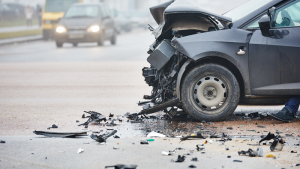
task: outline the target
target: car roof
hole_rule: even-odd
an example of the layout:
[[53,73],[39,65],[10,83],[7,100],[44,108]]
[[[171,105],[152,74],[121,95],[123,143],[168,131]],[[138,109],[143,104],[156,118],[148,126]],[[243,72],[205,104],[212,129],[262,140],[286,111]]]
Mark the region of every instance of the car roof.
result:
[[232,29],[233,28],[238,28],[243,27],[245,23],[254,17],[266,11],[271,7],[276,5],[280,3],[289,1],[291,0],[274,0],[270,2],[261,7],[254,11],[242,18],[234,22],[233,23]]

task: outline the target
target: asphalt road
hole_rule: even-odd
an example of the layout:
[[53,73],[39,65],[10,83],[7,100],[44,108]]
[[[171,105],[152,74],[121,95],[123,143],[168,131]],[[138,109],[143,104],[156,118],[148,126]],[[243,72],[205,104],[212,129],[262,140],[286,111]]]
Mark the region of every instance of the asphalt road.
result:
[[[50,129],[56,131],[84,131],[84,127],[77,127],[76,119],[83,123],[86,119],[80,118],[84,111],[93,110],[107,116],[111,113],[118,115],[123,115],[127,112],[138,112],[141,108],[135,104],[146,94],[150,94],[151,89],[143,80],[141,69],[150,65],[146,62],[148,46],[155,40],[148,31],[137,31],[119,35],[117,45],[113,46],[108,42],[100,48],[94,44],[79,44],[78,48],[66,43],[63,48],[57,49],[53,41],[40,41],[4,46],[0,46],[0,140],[7,140],[6,144],[0,144],[0,168],[102,168],[106,165],[112,165],[120,163],[131,164],[138,164],[142,168],[187,168],[191,163],[190,159],[183,164],[171,163],[171,159],[176,160],[177,156],[167,157],[161,156],[161,150],[166,151],[185,146],[186,150],[178,155],[186,154],[202,141],[193,141],[181,143],[175,139],[167,141],[160,139],[146,147],[138,146],[140,139],[146,139],[139,136],[116,140],[112,138],[108,145],[100,145],[88,138],[80,139],[47,139],[40,136],[33,135],[33,130],[45,130],[53,124],[59,125],[58,129]],[[193,164],[199,167],[210,168],[259,168],[289,167],[295,163],[297,158],[293,156],[281,156],[279,160],[262,158],[248,159],[250,157],[238,157],[236,152],[244,147],[237,147],[231,149],[229,154],[236,158],[228,160],[224,148],[216,147],[220,143],[214,143],[207,147],[207,155],[203,157],[200,153],[195,155],[200,161]],[[234,113],[242,113],[261,112],[265,113],[279,111],[283,106],[239,106]],[[299,133],[299,120],[294,124],[285,125],[280,124],[274,128],[274,122],[268,121],[268,130],[274,132],[278,129],[284,130],[288,128],[293,128],[289,132]],[[243,126],[249,121],[221,122],[215,125]],[[99,131],[99,126],[93,124],[88,130]],[[77,149],[82,147],[87,150],[82,154],[76,154]],[[242,159],[243,163],[232,163],[233,159]],[[254,123],[264,125],[265,121],[255,121]],[[288,154],[291,149],[290,147],[283,152]],[[113,150],[113,146],[118,146],[120,150]],[[291,146],[298,141],[294,140],[290,142]],[[236,135],[241,131],[234,131]],[[91,143],[86,146],[86,142]],[[269,151],[267,146],[265,151]]]

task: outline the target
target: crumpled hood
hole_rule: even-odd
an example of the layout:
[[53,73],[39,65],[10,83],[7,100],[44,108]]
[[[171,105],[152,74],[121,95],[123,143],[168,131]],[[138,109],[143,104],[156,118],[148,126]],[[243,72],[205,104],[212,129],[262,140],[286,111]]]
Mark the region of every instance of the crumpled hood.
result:
[[155,6],[150,8],[150,11],[153,17],[157,23],[157,24],[161,24],[164,20],[164,12],[167,7],[174,2],[174,0],[170,0],[172,1],[169,1],[165,3]]
[[198,13],[203,15],[212,16],[220,20],[227,22],[232,22],[232,19],[228,17],[210,12],[205,10],[201,8],[196,4],[188,2],[187,2],[184,0],[179,0],[175,1],[174,0],[155,6],[151,8],[150,7],[150,11],[157,24],[162,24],[164,21],[164,15],[166,15],[174,13]]

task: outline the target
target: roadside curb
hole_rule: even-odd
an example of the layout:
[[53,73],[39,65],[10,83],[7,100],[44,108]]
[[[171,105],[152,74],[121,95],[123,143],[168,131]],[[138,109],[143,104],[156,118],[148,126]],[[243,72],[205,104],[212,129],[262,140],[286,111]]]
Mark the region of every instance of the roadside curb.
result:
[[33,41],[37,41],[42,40],[42,35],[37,35],[33,36],[29,36],[23,37],[14,38],[4,39],[0,40],[0,46],[8,45],[18,43],[29,42]]

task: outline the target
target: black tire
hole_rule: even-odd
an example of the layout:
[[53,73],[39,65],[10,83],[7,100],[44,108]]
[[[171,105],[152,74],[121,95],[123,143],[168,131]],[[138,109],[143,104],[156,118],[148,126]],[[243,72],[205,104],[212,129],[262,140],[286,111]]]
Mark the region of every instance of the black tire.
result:
[[46,41],[47,40],[50,38],[49,31],[47,30],[43,30],[43,35],[42,39]]
[[[182,106],[185,111],[195,119],[200,121],[204,120],[208,122],[211,121],[219,121],[224,120],[233,113],[237,106],[239,102],[240,96],[240,90],[239,85],[234,75],[226,68],[220,65],[214,64],[206,64],[195,68],[188,72],[183,81],[181,92],[181,96]],[[220,97],[223,99],[217,106],[207,107],[203,104],[200,108],[201,100],[210,104],[211,101],[214,102]],[[222,87],[213,88],[213,91],[216,91],[217,95],[210,95],[215,98],[206,98],[208,93],[207,90],[212,86],[214,86],[214,82]],[[202,97],[199,102],[198,96]],[[206,80],[211,80],[207,84]],[[220,91],[218,94],[218,90]],[[212,82],[212,84],[209,83]]]
[[58,41],[56,41],[56,44],[57,48],[61,48],[63,45],[63,43]]
[[112,45],[115,45],[117,40],[117,34],[118,33],[114,32],[113,36],[112,36],[110,41]]
[[78,45],[78,43],[73,43],[73,47],[77,47]]
[[100,35],[97,43],[99,47],[100,46],[103,46],[104,45],[105,37],[105,32],[103,31]]

